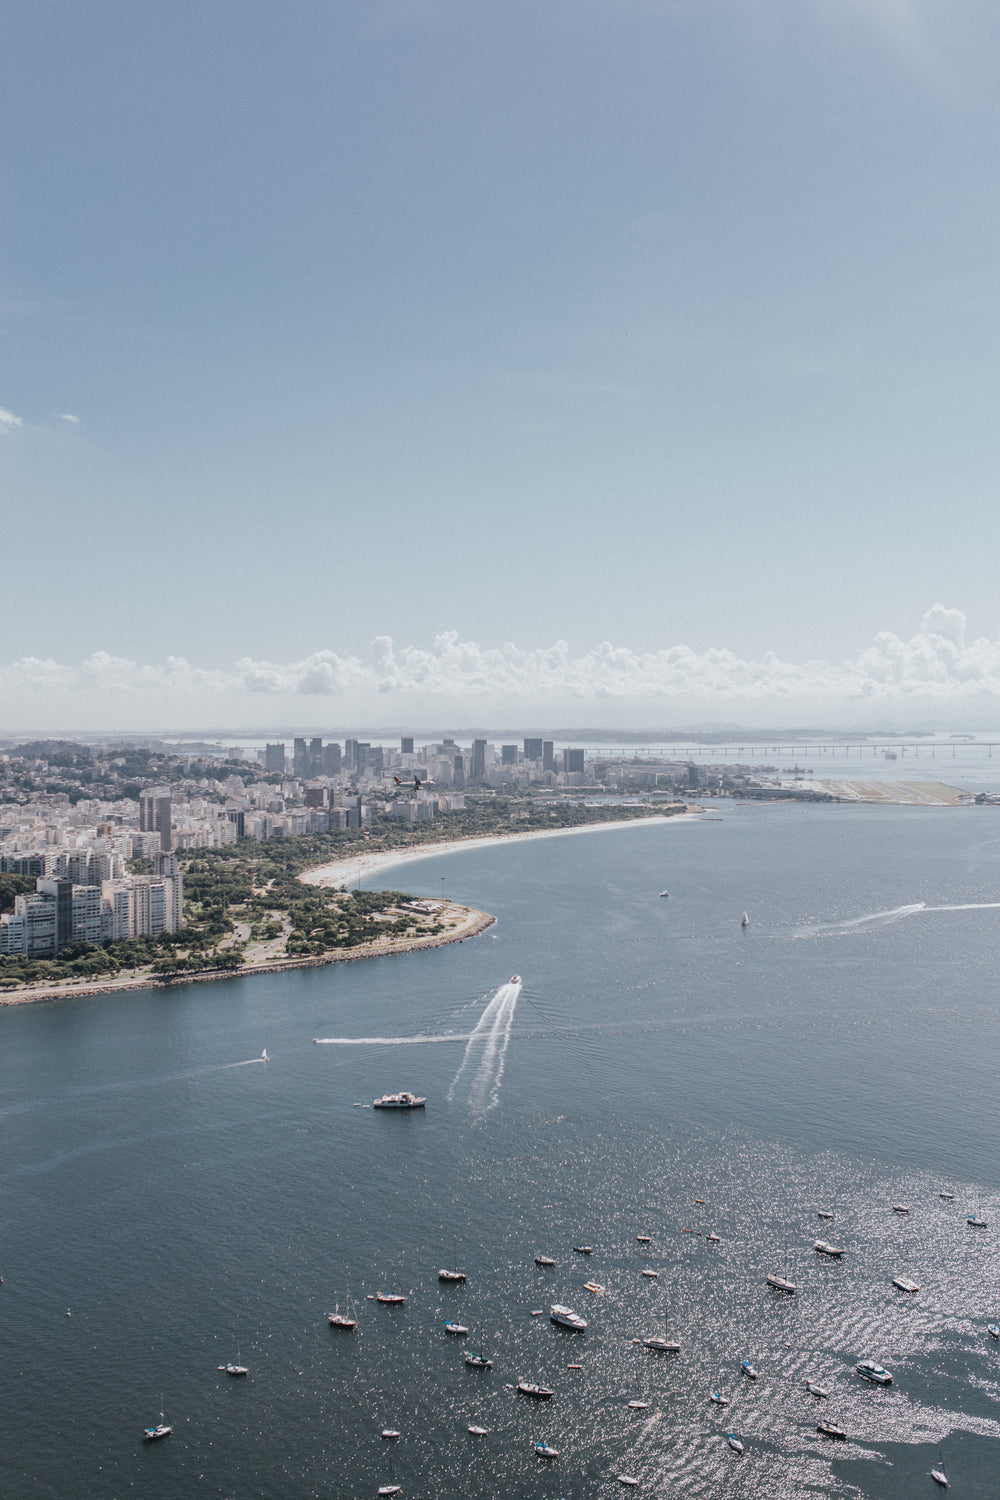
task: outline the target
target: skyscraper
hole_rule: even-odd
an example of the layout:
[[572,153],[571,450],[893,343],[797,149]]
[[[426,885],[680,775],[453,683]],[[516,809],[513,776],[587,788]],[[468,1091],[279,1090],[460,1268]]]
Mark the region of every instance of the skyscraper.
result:
[[525,738],[523,742],[523,752],[525,760],[537,761],[542,759],[543,751],[543,740],[540,738]]
[[308,773],[308,752],[306,740],[298,737],[294,739],[293,754],[293,774],[297,777],[305,777]]
[[472,754],[472,761],[470,774],[472,780],[480,780],[484,778],[485,774],[486,750],[487,741],[483,739],[477,739],[473,741]]
[[160,836],[160,849],[166,851],[172,850],[171,798],[168,790],[160,788],[140,793],[139,826],[140,832],[158,832]]
[[554,741],[543,741],[542,756],[543,771],[555,771]]
[[266,744],[265,757],[265,771],[272,772],[284,773],[286,766],[286,752],[284,743]]
[[324,773],[329,776],[336,776],[341,772],[342,756],[340,742],[328,742],[324,750]]

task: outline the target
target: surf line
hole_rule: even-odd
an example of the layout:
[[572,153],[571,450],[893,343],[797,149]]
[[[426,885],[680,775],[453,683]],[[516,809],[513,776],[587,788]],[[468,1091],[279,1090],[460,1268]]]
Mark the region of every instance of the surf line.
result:
[[487,1004],[467,1043],[465,1054],[448,1091],[447,1098],[451,1101],[459,1084],[466,1072],[475,1066],[469,1090],[469,1101],[476,1113],[483,1114],[497,1105],[505,1066],[506,1053],[510,1042],[517,1003],[522,989],[521,979],[515,978],[500,987]]

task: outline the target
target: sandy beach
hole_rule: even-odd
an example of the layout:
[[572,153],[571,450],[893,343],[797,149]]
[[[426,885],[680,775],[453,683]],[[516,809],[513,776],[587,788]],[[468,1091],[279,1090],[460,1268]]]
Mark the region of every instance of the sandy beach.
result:
[[686,813],[670,816],[652,816],[647,818],[618,820],[572,827],[440,841],[409,849],[363,854],[313,868],[300,876],[304,882],[320,886],[337,887],[354,885],[389,869],[440,855],[512,843],[574,836],[627,828],[661,827],[699,820],[700,813]]

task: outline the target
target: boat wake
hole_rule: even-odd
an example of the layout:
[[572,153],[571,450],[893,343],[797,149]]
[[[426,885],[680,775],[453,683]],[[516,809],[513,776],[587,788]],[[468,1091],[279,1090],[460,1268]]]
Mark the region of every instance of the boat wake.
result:
[[812,924],[801,929],[795,936],[799,938],[844,933],[860,930],[868,930],[895,922],[914,915],[966,911],[1000,909],[1000,902],[965,903],[933,906],[923,902],[918,902],[868,914],[841,922]]
[[463,1078],[470,1074],[469,1102],[475,1114],[482,1116],[498,1104],[507,1051],[512,1033],[515,1011],[522,989],[521,980],[516,977],[500,987],[487,1004],[476,1026],[468,1039],[463,1059],[449,1088],[447,1098],[452,1100]]
[[225,1069],[265,1063],[268,1059],[265,1057],[257,1057],[229,1064],[221,1065]]
[[362,1045],[411,1045],[435,1043],[451,1043],[470,1042],[470,1033],[459,1033],[423,1034],[412,1036],[339,1037],[314,1038],[314,1044],[321,1045],[357,1046]]

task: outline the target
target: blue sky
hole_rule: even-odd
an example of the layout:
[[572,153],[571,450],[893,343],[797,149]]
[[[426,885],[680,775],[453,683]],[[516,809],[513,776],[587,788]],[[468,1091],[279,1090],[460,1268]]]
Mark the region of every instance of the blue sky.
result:
[[4,500],[0,729],[224,724],[541,721],[665,725],[710,718],[772,723],[965,717],[993,725],[1000,680],[997,309],[1000,9],[985,0],[496,0],[359,0],[355,3],[13,3],[0,18],[4,228],[0,261],[0,484]]

